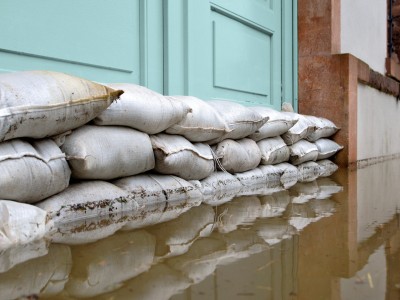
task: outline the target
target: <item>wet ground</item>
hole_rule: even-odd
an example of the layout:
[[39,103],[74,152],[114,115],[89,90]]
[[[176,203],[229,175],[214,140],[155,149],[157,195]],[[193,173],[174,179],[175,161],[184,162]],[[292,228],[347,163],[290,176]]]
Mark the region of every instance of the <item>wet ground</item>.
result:
[[[89,220],[59,228],[56,238],[57,243],[50,244],[45,240],[0,252],[0,299],[171,299],[178,300],[211,299],[303,299],[307,300],[338,299],[400,299],[400,160],[392,160],[354,171],[340,170],[331,177],[308,183],[299,183],[291,189],[264,196],[243,196],[217,207],[201,205],[182,213],[179,207],[160,213],[144,212],[138,217],[112,215],[106,218]],[[160,224],[150,225],[159,221],[166,221]]]

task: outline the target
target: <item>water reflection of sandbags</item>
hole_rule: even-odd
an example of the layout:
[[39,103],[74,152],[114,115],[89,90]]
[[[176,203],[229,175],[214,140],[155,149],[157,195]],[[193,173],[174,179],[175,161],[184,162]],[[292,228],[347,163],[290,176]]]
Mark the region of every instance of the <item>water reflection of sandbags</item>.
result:
[[293,235],[297,233],[297,230],[291,225],[290,225],[288,221],[282,218],[269,218],[267,219],[262,219],[258,220],[256,224],[254,225],[252,229],[257,232],[258,236],[262,238],[268,245],[273,245],[278,243],[285,239],[289,238]]
[[312,199],[315,199],[318,195],[319,191],[319,187],[317,183],[317,181],[313,181],[309,182],[299,182],[290,189],[289,192],[291,196],[292,200],[292,203],[297,204],[305,203]]
[[201,205],[191,209],[177,218],[163,224],[159,224],[145,229],[156,238],[156,248],[155,255],[164,258],[180,255],[187,252],[190,246],[196,239],[210,235],[214,226],[215,213],[213,207],[206,205]]
[[62,291],[67,281],[70,270],[72,264],[70,248],[68,246],[60,245],[51,245],[47,255],[22,263],[14,267],[7,272],[0,274],[0,299],[15,299],[23,296],[35,294],[41,297],[48,297],[56,295]]
[[164,264],[157,264],[148,271],[130,280],[126,281],[123,287],[111,293],[108,293],[94,297],[93,300],[108,300],[112,299],[125,300],[137,299],[144,300],[165,300],[169,299],[174,295],[186,289],[192,284],[191,281],[180,272],[175,270]]
[[281,216],[286,209],[291,200],[289,193],[289,191],[285,190],[271,194],[271,195],[258,196],[259,199],[261,204],[261,210],[260,217],[265,218],[269,218],[274,217]]
[[235,198],[231,201],[222,205],[217,208],[218,213],[217,220],[217,224],[219,232],[224,233],[230,232],[235,230],[241,225],[248,224],[252,224],[256,218],[260,217],[261,211],[261,206],[259,198],[255,196],[244,196]]
[[311,223],[317,216],[315,212],[309,204],[310,203],[304,203],[300,204],[296,203],[290,203],[283,216],[289,220],[289,224],[296,228],[299,231],[303,229]]
[[71,295],[75,297],[84,298],[96,296],[117,289],[121,286],[123,281],[130,279],[148,270],[153,262],[155,246],[155,238],[150,234],[142,230],[140,231],[119,233],[113,236],[89,245],[72,247],[72,252],[73,264],[69,280],[66,286],[66,291]]
[[200,181],[201,183],[201,191],[204,197],[203,202],[209,205],[216,206],[228,202],[236,196],[242,189],[242,185],[240,181],[234,176],[226,172],[218,171],[213,173],[208,177]]
[[319,190],[317,194],[316,199],[326,199],[339,192],[343,191],[343,187],[336,183],[336,182],[329,178],[318,178],[316,182],[317,182]]
[[19,264],[30,260],[36,258],[46,255],[48,252],[48,242],[44,239],[39,239],[41,240],[34,241],[27,244],[17,245],[8,249],[0,251],[0,273],[3,273],[9,270],[15,266]]
[[327,217],[332,216],[336,209],[336,202],[330,199],[318,200],[320,199],[314,199],[309,202],[309,204],[312,209],[315,213],[317,217],[313,219],[314,222],[324,217]]

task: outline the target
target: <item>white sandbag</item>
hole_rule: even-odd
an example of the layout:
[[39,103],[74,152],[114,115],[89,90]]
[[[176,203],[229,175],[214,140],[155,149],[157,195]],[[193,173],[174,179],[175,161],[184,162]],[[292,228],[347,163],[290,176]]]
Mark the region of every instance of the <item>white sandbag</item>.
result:
[[267,218],[269,219],[264,219],[256,224],[255,223],[254,229],[257,233],[267,244],[271,246],[291,237],[297,233],[296,229],[289,224],[288,221],[282,218]]
[[89,181],[85,182],[71,184],[67,189],[62,192],[36,204],[36,206],[46,211],[48,215],[56,224],[72,222],[78,220],[97,216],[106,215],[115,212],[136,210],[140,207],[138,203],[129,193],[110,183],[102,181]]
[[309,161],[316,161],[318,156],[318,149],[316,145],[305,140],[301,140],[288,147],[290,152],[290,157],[289,159],[291,164],[296,165]]
[[228,126],[226,122],[218,112],[208,103],[195,97],[187,96],[175,96],[171,97],[175,101],[181,101],[190,107],[191,112],[186,115],[183,120],[165,130],[167,133],[172,134],[182,135],[190,141],[195,142],[206,142],[220,137],[231,130]]
[[72,263],[70,249],[67,245],[58,245],[52,244],[47,255],[27,261],[16,266],[5,273],[0,274],[0,299],[21,299],[20,297],[31,295],[36,295],[40,299],[57,295],[63,290],[68,278]]
[[154,266],[148,271],[126,282],[121,288],[116,291],[97,296],[92,300],[129,299],[152,300],[168,300],[174,295],[182,292],[189,287],[192,283],[190,279],[184,276],[181,272],[177,271],[172,268],[160,263]]
[[156,246],[155,255],[159,258],[166,259],[164,258],[180,255],[187,252],[194,241],[201,237],[209,236],[213,230],[215,217],[214,209],[208,205],[200,205],[199,207],[194,207],[177,218],[165,223],[146,228],[146,230],[156,238]]
[[261,152],[255,141],[245,138],[244,139],[236,140],[227,139],[219,143],[213,147],[213,150],[220,163],[219,167],[231,173],[236,173],[243,172],[254,169],[260,164],[261,158]]
[[296,184],[298,180],[299,175],[297,167],[293,166],[292,164],[286,163],[282,163],[274,165],[274,167],[280,169],[282,173],[281,177],[280,178],[281,185],[282,185],[284,189],[288,189]]
[[78,245],[90,243],[103,239],[112,235],[123,227],[128,221],[131,214],[137,213],[137,211],[132,212],[120,212],[94,217],[82,219],[67,223],[58,223],[55,228],[56,229],[45,236],[49,240],[53,243],[72,245]]
[[283,190],[269,195],[258,196],[262,208],[261,210],[260,217],[262,218],[266,218],[277,217],[281,216],[290,202],[291,201],[289,193],[287,190]]
[[290,189],[290,194],[292,198],[292,203],[297,204],[301,204],[309,202],[309,200],[314,199],[317,197],[320,190],[316,181],[314,180],[315,181],[307,182],[299,182],[294,186]]
[[229,201],[233,198],[241,191],[242,185],[240,181],[234,176],[226,172],[218,171],[213,173],[208,177],[200,181],[201,183],[201,192],[203,195],[203,202],[209,205],[213,206],[222,204]]
[[343,191],[343,187],[331,179],[329,178],[317,178],[316,182],[318,186],[318,192],[315,198],[315,199],[320,200],[328,199],[329,198],[335,194]]
[[314,131],[307,135],[306,139],[311,142],[314,142],[321,138],[324,138],[329,137],[336,133],[339,129],[333,122],[325,118],[313,116],[305,116],[307,119],[313,123],[315,127],[315,131]]
[[281,137],[277,136],[279,137],[269,138],[256,142],[261,151],[261,164],[268,165],[279,164],[277,163],[285,162],[289,160],[290,153],[288,147]]
[[325,159],[331,157],[337,153],[339,151],[343,149],[343,146],[341,146],[335,142],[329,139],[325,139],[323,138],[316,141],[315,144],[318,149],[318,158],[316,159],[320,160]]
[[141,231],[118,233],[106,239],[87,245],[73,247],[71,248],[73,264],[69,279],[65,288],[69,295],[78,298],[85,298],[92,297],[116,290],[121,286],[123,282],[136,276],[150,269],[153,261],[155,248],[155,239],[152,235],[142,229]]
[[320,166],[320,172],[319,176],[322,177],[328,177],[330,176],[338,170],[338,166],[336,164],[329,160],[325,159],[315,162]]
[[5,199],[28,203],[32,203],[37,202],[62,191],[68,187],[71,173],[64,155],[56,144],[51,139],[47,139],[29,142],[22,140],[16,139],[0,143],[0,199]]
[[119,100],[114,102],[93,121],[97,125],[114,125],[125,126],[133,128],[149,134],[155,134],[163,131],[173,125],[179,122],[191,111],[190,107],[183,102],[175,100],[171,97],[166,97],[145,87],[129,83],[114,83],[106,85],[117,90],[123,90],[124,93]]
[[244,138],[248,136],[256,131],[268,121],[268,117],[264,117],[257,112],[246,107],[238,103],[227,101],[216,100],[208,101],[211,106],[215,108],[224,119],[228,125],[231,131],[219,138],[209,141],[210,144],[214,144],[219,142],[225,139],[239,139]]
[[183,137],[178,135],[159,134],[150,136],[155,158],[155,170],[162,174],[176,175],[186,180],[200,180],[210,175],[214,170],[214,161],[212,152],[210,148],[207,144],[197,143],[193,144]]
[[46,231],[50,229],[52,225],[52,222],[47,222],[46,211],[43,210],[32,205],[15,202],[14,201],[0,200],[0,250],[5,249],[20,244],[25,244],[40,239],[45,235]]
[[301,182],[309,182],[313,181],[319,177],[320,175],[320,167],[317,163],[310,161],[312,162],[306,162],[301,164],[297,166],[299,173],[299,177],[298,181]]
[[259,166],[259,167],[249,171],[241,173],[236,173],[235,175],[239,180],[243,186],[239,193],[237,194],[238,196],[263,195],[268,195],[278,191],[282,190],[280,179],[283,171],[270,165],[271,166]]
[[104,110],[116,99],[121,95],[123,91],[118,91],[90,81],[61,73],[46,71],[26,71],[0,74],[0,141],[23,137],[41,138],[59,134],[83,125],[94,118]]
[[295,115],[291,115],[282,113],[271,108],[258,106],[260,107],[249,107],[249,109],[255,111],[261,115],[265,118],[268,118],[268,121],[255,132],[248,137],[255,141],[259,141],[263,139],[279,136],[285,133],[292,127],[297,123],[298,119]]
[[281,136],[287,145],[292,145],[302,139],[304,139],[315,131],[315,127],[314,123],[310,121],[307,117],[299,114],[289,112],[285,112],[283,113],[294,118],[298,118],[298,122],[285,133]]
[[77,129],[67,136],[65,142],[61,147],[62,151],[67,155],[68,161],[72,171],[72,177],[82,179],[102,179],[106,180],[138,174],[153,169],[155,162],[150,139],[147,134],[126,127],[85,125]]
[[239,225],[252,225],[255,220],[260,216],[261,212],[261,206],[260,201],[257,197],[253,196],[245,196],[241,197],[237,197],[230,202],[222,205],[218,207],[219,216],[217,218],[218,222],[217,223],[219,233],[226,233],[237,230]]
[[4,273],[17,265],[36,258],[46,255],[48,252],[48,241],[44,239],[40,239],[26,244],[20,244],[16,245],[4,250],[0,250],[0,273]]

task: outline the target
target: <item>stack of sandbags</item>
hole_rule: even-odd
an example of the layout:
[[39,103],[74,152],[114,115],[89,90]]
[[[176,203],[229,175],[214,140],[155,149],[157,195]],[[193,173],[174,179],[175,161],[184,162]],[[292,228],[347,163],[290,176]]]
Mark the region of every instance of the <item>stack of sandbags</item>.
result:
[[[60,73],[44,71],[29,71],[23,72],[0,74],[0,197],[2,204],[2,225],[11,228],[6,236],[15,235],[24,235],[15,226],[10,223],[14,218],[24,222],[23,226],[30,224],[37,224],[37,229],[45,226],[46,218],[36,219],[30,223],[26,218],[38,214],[39,209],[16,203],[11,204],[2,200],[10,200],[25,203],[35,203],[65,190],[69,184],[71,171],[67,163],[65,155],[57,145],[65,133],[81,126],[93,119],[104,110],[123,93],[119,90],[115,90],[87,80]],[[17,241],[21,243],[34,237],[30,231],[28,239]],[[35,234],[38,239],[42,234]],[[3,242],[0,247],[4,246]]]

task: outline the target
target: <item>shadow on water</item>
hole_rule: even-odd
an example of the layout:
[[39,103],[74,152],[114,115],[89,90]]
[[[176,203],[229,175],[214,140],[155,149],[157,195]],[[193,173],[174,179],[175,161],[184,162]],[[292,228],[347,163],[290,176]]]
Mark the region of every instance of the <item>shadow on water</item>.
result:
[[176,300],[201,299],[398,299],[400,295],[400,234],[399,230],[400,160],[393,160],[354,171],[340,170],[331,177],[297,184],[287,191],[277,191],[270,195],[242,196],[216,207],[203,204],[192,207],[180,204],[148,208],[132,215],[125,213],[62,225],[53,234],[53,243],[43,240],[0,252],[0,299],[172,299]]

